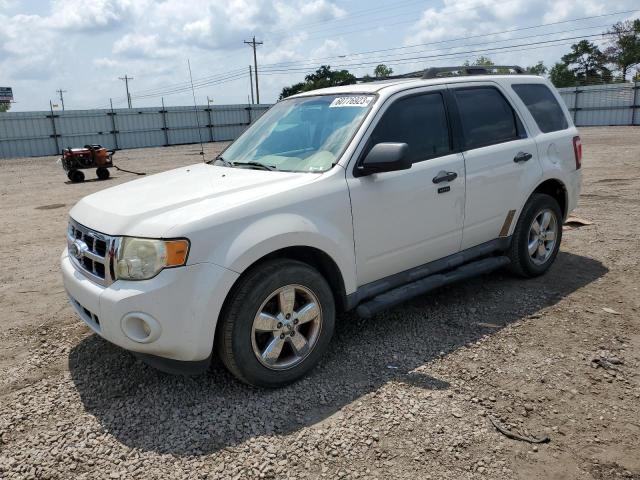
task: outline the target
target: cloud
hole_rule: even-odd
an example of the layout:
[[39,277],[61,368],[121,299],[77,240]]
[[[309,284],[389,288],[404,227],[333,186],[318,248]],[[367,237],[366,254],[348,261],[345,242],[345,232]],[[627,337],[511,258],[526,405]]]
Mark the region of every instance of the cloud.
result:
[[108,29],[120,26],[136,15],[143,13],[145,7],[149,6],[149,0],[93,0],[89,1],[83,0],[53,0],[51,8],[52,13],[49,18],[52,28],[62,30],[78,32],[90,31],[96,29]]
[[607,10],[624,10],[624,8],[616,8],[623,5],[616,5],[615,9],[611,3],[591,0],[564,0],[561,2],[551,2],[548,9],[543,17],[543,22],[548,23],[565,20],[571,18],[604,14]]
[[432,41],[478,34],[495,30],[501,25],[517,23],[528,16],[533,8],[532,3],[525,0],[504,0],[496,1],[486,0],[470,3],[469,1],[445,0],[443,8],[428,8],[422,13],[421,17],[409,30],[411,34],[406,37],[405,44],[426,43]]
[[131,34],[127,34],[114,43],[112,51],[117,56],[119,55],[125,57],[137,59],[154,59],[165,58],[169,56],[175,55],[176,52],[163,46],[158,35],[149,35],[135,33]]

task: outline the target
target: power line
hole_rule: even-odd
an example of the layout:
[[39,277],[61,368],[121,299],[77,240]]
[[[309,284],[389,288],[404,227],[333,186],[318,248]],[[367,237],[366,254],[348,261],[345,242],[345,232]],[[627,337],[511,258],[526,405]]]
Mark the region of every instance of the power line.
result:
[[[526,50],[528,48],[545,48],[574,43],[575,39],[586,37],[579,36],[523,44],[507,45],[499,47],[444,53],[434,55],[395,59],[389,59],[385,57],[378,58],[374,61],[353,63],[345,63],[336,65],[336,68],[367,66],[383,62],[393,63],[394,65],[411,63],[415,63],[420,60],[424,60],[428,59],[436,61],[441,60],[450,60],[454,58],[466,58],[470,54],[480,54],[498,51],[502,53],[508,53]],[[227,83],[246,77],[246,73],[231,73],[220,77],[212,81],[200,82],[197,86],[194,81],[194,89],[204,88],[209,86]],[[263,75],[278,75],[302,72],[307,72],[311,66],[293,66],[289,68],[281,68],[263,69]],[[181,93],[185,93],[191,89],[190,84],[185,87],[177,88],[169,90],[165,90],[162,94],[167,96]],[[161,95],[157,93],[131,96],[135,99],[141,99],[156,98]],[[539,44],[544,46],[532,47]],[[450,47],[449,49],[460,48],[458,47]],[[518,47],[526,47],[523,49]]]
[[[556,42],[571,41],[581,39],[586,39],[592,37],[601,37],[606,34],[597,34],[593,35],[578,36],[547,40],[536,42],[531,42],[520,44],[515,44],[489,48],[439,54],[418,56],[405,58],[379,57],[375,60],[355,63],[340,63],[335,65],[336,68],[354,67],[374,65],[385,61],[391,63],[412,63],[421,60],[431,59],[460,54],[468,54],[483,53],[503,50],[516,47],[532,45],[547,44]],[[306,71],[311,67],[303,65],[280,69],[276,68],[269,69],[265,68],[264,72],[302,71]],[[449,47],[448,50],[461,47]],[[525,37],[520,39],[526,39]]]
[[[409,49],[414,49],[420,46],[442,44],[462,40],[467,40],[546,27],[556,25],[636,12],[638,10],[628,10],[589,16],[542,24],[443,40],[426,43],[359,52],[339,56],[323,57],[301,61],[282,62],[262,65],[262,73],[275,75],[305,71],[312,67],[311,62],[327,59],[339,58],[343,59],[353,59],[353,62],[343,62],[333,66],[338,67],[354,67],[363,66],[385,62],[393,62],[397,64],[404,64],[427,59],[450,58],[454,55],[460,55],[483,52],[498,51],[506,53],[512,51],[513,45],[508,45],[487,49],[445,53],[438,55],[411,57],[406,56],[420,53],[435,52],[458,49],[466,45],[453,46],[435,50],[400,52]],[[240,73],[245,69],[237,69],[194,80],[194,88],[201,88],[211,85],[216,85],[235,81],[247,74]],[[190,88],[188,83],[178,83],[141,91],[142,95],[135,95],[134,98],[149,98],[185,92]],[[599,26],[594,26],[546,33],[481,43],[483,45],[530,38],[595,28]],[[369,61],[355,62],[362,56],[378,53],[401,51],[396,54],[377,56],[375,60]],[[559,45],[568,38],[559,38],[552,40],[547,40],[547,46]],[[569,39],[596,37],[600,35],[588,35],[590,36],[570,37]],[[253,46],[253,40],[244,42]],[[258,46],[264,42],[255,42]]]
[[[276,67],[288,65],[293,66],[300,66],[311,61],[317,61],[326,59],[339,58],[343,59],[370,54],[403,50],[412,49],[420,46],[442,44],[462,40],[469,40],[484,37],[534,29],[550,26],[575,22],[630,13],[638,10],[626,10],[597,15],[581,17],[566,20],[511,29],[443,40],[426,43],[416,44],[377,50],[372,50],[360,52],[356,52],[346,55],[327,57],[322,57],[306,61],[290,62],[281,62],[263,65],[263,71],[274,70],[269,67]],[[167,93],[180,93],[183,88],[189,89],[189,83],[177,83],[138,92],[145,95],[136,95],[135,98],[149,98]],[[226,80],[221,83],[227,83],[228,75],[234,73],[239,73],[243,69],[237,69],[218,74],[212,75],[194,80],[194,84],[196,88],[201,88],[200,85],[205,86],[210,85],[219,79]],[[413,54],[419,52],[408,52],[407,54]],[[506,39],[500,41],[507,41],[513,39]],[[455,48],[460,47],[449,47],[448,49]]]
[[[393,47],[384,49],[372,50],[336,56],[321,57],[308,60],[324,60],[336,58],[352,57],[353,56],[407,49],[418,47],[434,45],[463,40],[467,40],[522,31],[540,28],[562,24],[611,16],[620,15],[635,12],[639,10],[628,10],[605,14],[583,17],[560,21],[541,24],[536,25],[505,30],[455,38],[416,44],[407,45],[399,47]],[[264,64],[263,67],[276,66],[283,66],[292,63],[298,63],[300,62],[281,62],[269,64]],[[584,28],[596,28],[598,27],[586,27]],[[553,32],[556,33],[563,33],[561,32]]]
[[254,64],[255,82],[256,92],[256,96],[257,104],[260,104],[259,88],[258,79],[257,55],[256,51],[256,47],[264,43],[260,41],[256,41],[255,37],[254,35],[252,41],[244,41],[245,44],[252,46],[253,50]]
[[[529,46],[507,50],[501,53],[510,53],[525,52],[557,46],[564,44],[559,43],[554,45],[546,45],[530,47]],[[445,62],[449,63],[453,60],[468,60],[470,56],[463,54],[451,53],[449,57],[445,58],[441,58],[433,60],[434,63]],[[283,71],[281,72],[275,72],[263,73],[263,75],[273,76],[290,75],[292,72]],[[424,66],[419,66],[414,69],[424,69]],[[569,45],[569,42],[564,42],[565,45]]]
[[[522,40],[528,40],[537,37],[576,32],[582,30],[587,30],[605,27],[609,25],[604,25],[596,27],[590,27],[582,29],[572,29],[554,32],[548,32],[540,34],[530,35],[478,43],[478,42],[426,50],[422,50],[404,53],[376,56],[369,56],[361,58],[360,56],[340,56],[331,58],[339,58],[344,61],[335,64],[336,67],[340,65],[346,65],[347,59],[351,58],[353,62],[360,61],[370,60],[374,63],[384,61],[392,62],[402,60],[408,55],[413,55],[434,52],[443,52],[449,50],[453,50],[472,46],[498,44],[511,41]],[[273,71],[280,69],[287,69],[288,67],[297,68],[313,67],[319,61],[326,60],[326,58],[314,61],[313,59],[296,62],[289,62],[281,67],[276,65],[272,67],[267,65],[263,66],[263,72]],[[583,38],[598,37],[604,35],[601,33],[590,35],[584,35],[575,38]],[[554,40],[563,40],[561,37]]]
[[[168,89],[179,88],[189,88],[191,82],[178,82],[176,83],[168,84],[161,87],[157,87],[148,89],[141,90],[137,90],[137,94],[132,96],[137,99],[141,94],[162,93]],[[198,86],[197,85],[201,82],[218,79],[218,78],[223,77],[231,73],[236,73],[245,72],[244,68],[237,68],[239,69],[232,70],[222,73],[220,73],[194,79],[194,85]],[[123,96],[122,99],[126,99]]]
[[124,77],[119,77],[120,80],[125,80],[126,96],[128,104],[128,108],[131,109],[132,107],[131,96],[129,92],[128,81],[135,79],[132,77],[128,77],[126,73]]
[[[225,83],[238,79],[242,78],[246,78],[246,74],[243,68],[241,73],[226,76],[214,81],[202,82],[199,84],[194,83],[194,89],[198,89],[213,85]],[[172,94],[188,92],[191,88],[189,84],[189,86],[169,90],[162,92],[165,95],[172,95]],[[154,98],[160,95],[156,93],[152,93],[154,94],[136,95],[131,98],[139,99],[150,98]]]
[[[264,71],[273,70],[269,67],[286,66],[284,65],[299,66],[314,60],[320,60],[336,58],[348,58],[367,54],[408,49],[421,46],[448,43],[455,41],[471,39],[528,30],[550,26],[575,22],[634,12],[637,10],[627,10],[598,15],[575,18],[562,21],[536,25],[476,35],[443,40],[427,43],[410,45],[378,50],[372,50],[361,52],[357,52],[343,56],[324,57],[308,60],[310,61],[285,62],[281,62],[263,65]],[[155,91],[157,97],[167,89],[173,85],[166,86],[144,91],[139,93],[150,93],[144,97],[151,97]],[[223,77],[229,73],[234,73],[240,70],[234,70],[223,74],[219,74],[199,79],[205,85],[209,84],[208,79],[216,80]],[[178,88],[183,85],[188,89],[188,84],[175,84]],[[512,39],[506,39],[501,41],[507,41]],[[198,88],[198,82],[196,82],[196,88]],[[563,32],[553,32],[557,34]],[[450,47],[450,49],[460,47]],[[566,32],[573,31],[568,29]],[[419,52],[410,52],[412,54]]]

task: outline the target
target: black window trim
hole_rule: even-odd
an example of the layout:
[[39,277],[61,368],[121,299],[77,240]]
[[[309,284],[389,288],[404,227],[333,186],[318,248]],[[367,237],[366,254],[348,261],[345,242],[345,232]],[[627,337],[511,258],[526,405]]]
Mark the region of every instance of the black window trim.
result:
[[[496,84],[479,84],[477,85],[467,85],[458,87],[454,85],[450,85],[451,101],[455,106],[456,110],[458,127],[458,134],[460,137],[460,144],[462,147],[462,151],[467,151],[510,142],[524,139],[529,137],[525,124],[512,103],[506,95],[501,90]],[[458,100],[455,94],[456,91],[465,90],[476,90],[478,89],[494,89],[503,98],[511,110],[516,129],[516,136],[511,138],[496,142],[491,142],[484,144],[474,146],[471,149],[467,144],[467,140],[464,135],[464,131],[462,127],[462,119],[459,110]]]
[[375,124],[372,124],[366,129],[371,131],[366,137],[360,140],[364,143],[353,168],[353,176],[357,177],[361,176],[359,169],[369,149],[368,146],[372,134],[386,113],[392,105],[399,101],[414,97],[435,94],[440,95],[443,103],[447,125],[449,141],[449,150],[447,153],[430,156],[423,159],[412,162],[412,164],[419,163],[457,153],[461,151],[459,147],[461,144],[454,128],[454,124],[450,110],[450,93],[446,86],[439,86],[439,88],[431,90],[425,90],[408,94],[391,97],[381,105],[378,118],[374,120]]

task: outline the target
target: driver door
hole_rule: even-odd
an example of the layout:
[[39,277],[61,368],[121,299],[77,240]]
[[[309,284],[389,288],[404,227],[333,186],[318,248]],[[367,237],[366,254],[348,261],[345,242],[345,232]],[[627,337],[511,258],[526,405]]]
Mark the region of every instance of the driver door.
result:
[[[378,113],[364,138],[366,142],[348,168],[347,181],[351,198],[358,286],[404,271],[458,252],[461,246],[465,201],[465,167],[462,153],[455,153],[445,101],[446,90],[440,86],[395,96],[389,99]],[[374,144],[382,142],[399,142],[408,144],[412,167],[408,170],[380,173],[358,177],[353,174],[355,168]],[[436,179],[444,172],[450,179]]]

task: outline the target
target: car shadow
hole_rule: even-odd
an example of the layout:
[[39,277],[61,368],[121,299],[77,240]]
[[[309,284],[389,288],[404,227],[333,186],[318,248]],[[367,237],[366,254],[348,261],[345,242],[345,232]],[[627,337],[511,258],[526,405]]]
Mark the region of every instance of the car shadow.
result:
[[179,455],[202,455],[240,443],[254,436],[285,434],[322,421],[363,395],[374,391],[387,382],[396,381],[431,390],[448,389],[447,381],[412,371],[435,358],[469,344],[514,322],[526,318],[606,274],[608,270],[599,261],[561,251],[554,266],[545,276],[529,280],[518,279],[501,272],[483,276],[441,289],[380,314],[369,320],[364,320],[351,313],[340,315],[330,350],[320,364],[309,376],[290,386],[274,390],[253,388],[237,382],[217,361],[209,373],[191,377],[173,376],[161,373],[141,363],[130,354],[94,335],[86,338],[73,348],[69,356],[69,370],[86,411],[92,414],[110,434],[129,447]]

